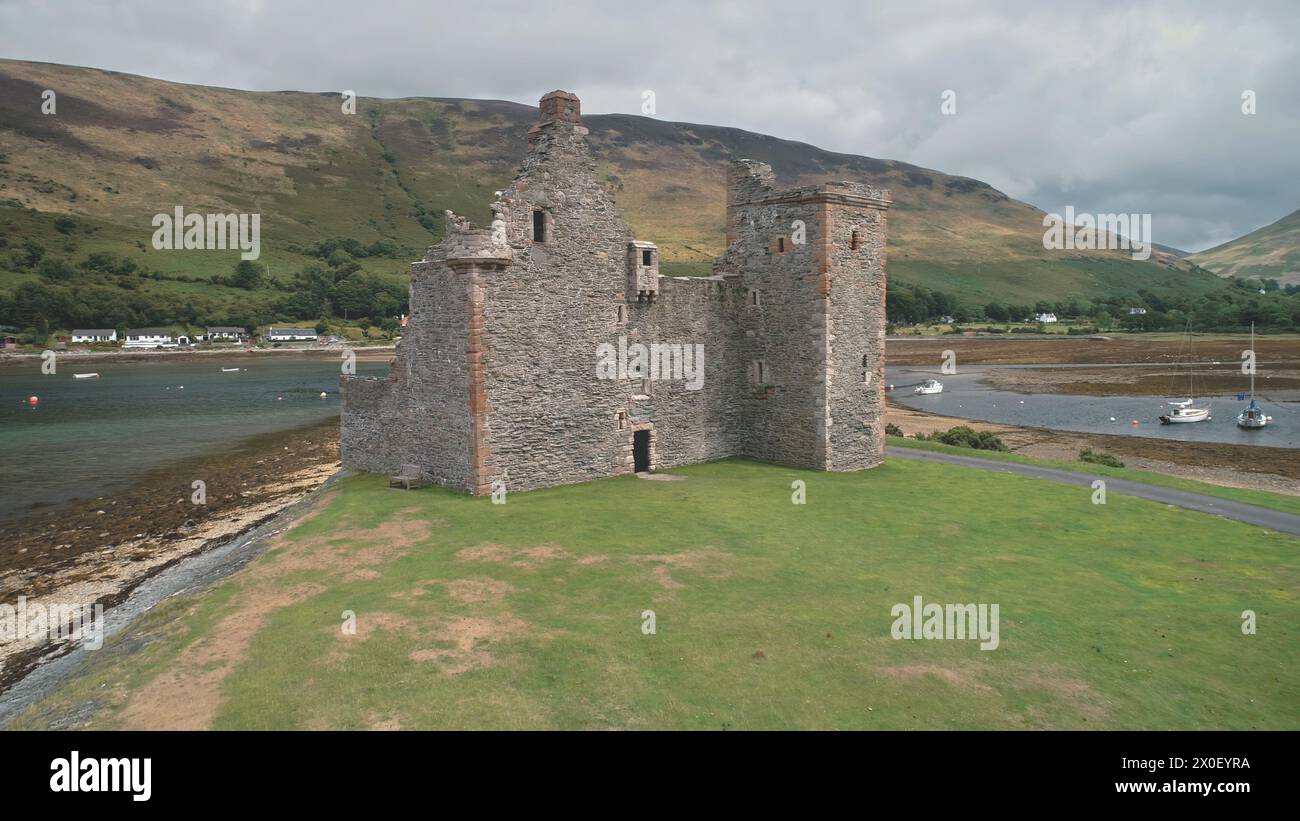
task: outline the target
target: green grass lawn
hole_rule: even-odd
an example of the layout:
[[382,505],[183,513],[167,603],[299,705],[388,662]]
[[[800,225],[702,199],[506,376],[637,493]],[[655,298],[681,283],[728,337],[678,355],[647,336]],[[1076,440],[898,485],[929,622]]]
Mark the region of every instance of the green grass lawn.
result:
[[889,436],[887,440],[889,445],[1002,461],[1056,468],[1092,475],[1126,479],[1260,506],[1300,516],[1300,497],[1264,491],[1221,486],[1160,473],[1129,468],[1117,468],[1086,462],[1035,458],[1014,453],[978,450],[901,437]]
[[[968,469],[894,460],[875,470],[848,474],[815,473],[737,460],[674,470],[686,481],[658,482],[625,478],[511,495],[503,506],[441,490],[391,491],[381,477],[352,477],[253,565],[205,593],[169,600],[117,638],[59,693],[29,709],[13,726],[45,728],[69,715],[93,715],[92,727],[177,726],[172,716],[215,728],[961,728],[1300,728],[1300,578],[1296,539],[1229,521],[1112,494],[1104,507],[1090,504],[1091,490]],[[893,640],[891,608],[917,595],[927,602],[999,604],[1000,647],[986,652],[970,640]],[[358,635],[341,635],[342,612],[356,612]],[[791,482],[806,481],[807,504],[791,504]],[[1257,613],[1258,634],[1242,635],[1241,613]],[[645,610],[655,611],[656,635],[642,634]]]

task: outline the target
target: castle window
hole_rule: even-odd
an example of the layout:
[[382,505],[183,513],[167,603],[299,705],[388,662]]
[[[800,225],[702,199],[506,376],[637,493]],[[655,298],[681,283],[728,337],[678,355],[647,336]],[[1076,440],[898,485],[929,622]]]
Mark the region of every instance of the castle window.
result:
[[771,374],[765,360],[753,360],[751,367],[751,374],[754,384],[759,385],[764,385],[768,384]]
[[778,253],[784,253],[786,249],[785,244],[785,237],[778,237]]
[[852,229],[850,246],[851,250],[858,250],[860,242],[858,229]]
[[641,251],[642,257],[642,265],[648,267],[652,265],[652,250],[646,249]]
[[536,208],[533,212],[533,236],[534,242],[543,243],[547,241],[546,232],[546,217],[545,212]]
[[627,310],[625,305],[618,305],[616,308],[616,322],[619,324],[623,324],[626,322],[627,316],[626,312]]
[[749,292],[749,305],[753,307],[757,307],[761,306],[761,298],[758,289],[751,289]]
[[619,411],[616,415],[616,420],[617,430],[625,430],[626,428],[627,416],[625,411]]

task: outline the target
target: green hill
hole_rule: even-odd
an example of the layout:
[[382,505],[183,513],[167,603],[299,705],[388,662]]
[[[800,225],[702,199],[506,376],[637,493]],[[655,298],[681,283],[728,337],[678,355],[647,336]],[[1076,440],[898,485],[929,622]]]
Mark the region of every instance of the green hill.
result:
[[[132,289],[201,313],[264,310],[286,294],[292,273],[315,261],[311,246],[332,238],[350,238],[365,246],[387,239],[398,247],[391,255],[358,257],[354,265],[374,281],[402,285],[407,263],[440,237],[444,208],[486,222],[493,194],[514,176],[536,108],[502,101],[431,98],[357,99],[355,114],[343,114],[339,93],[252,92],[179,84],[101,70],[0,59],[0,269],[0,297],[39,277],[34,267],[14,263],[12,250],[34,239],[48,257],[78,263],[94,251],[124,257],[149,271]],[[770,162],[784,186],[853,178],[891,189],[895,203],[890,217],[889,270],[892,285],[920,285],[949,292],[971,305],[1135,294],[1140,288],[1164,296],[1192,296],[1223,288],[1224,282],[1160,250],[1148,262],[1134,261],[1123,251],[1044,251],[1042,212],[981,182],[895,161],[828,152],[809,145],[726,127],[666,122],[632,115],[586,115],[597,165],[635,232],[662,247],[666,273],[701,274],[723,249],[725,160],[738,155]],[[190,211],[259,213],[269,281],[250,289],[230,288],[211,277],[230,275],[236,252],[176,253],[151,248],[152,216],[179,205]],[[121,286],[123,275],[108,272],[90,280],[105,290]],[[57,93],[56,114],[41,114],[41,94],[47,88]],[[92,316],[102,293],[80,296]]]
[[1273,223],[1241,237],[1191,256],[1190,260],[1222,276],[1233,276],[1244,279],[1252,278],[1275,279],[1281,284],[1300,283],[1300,209]]

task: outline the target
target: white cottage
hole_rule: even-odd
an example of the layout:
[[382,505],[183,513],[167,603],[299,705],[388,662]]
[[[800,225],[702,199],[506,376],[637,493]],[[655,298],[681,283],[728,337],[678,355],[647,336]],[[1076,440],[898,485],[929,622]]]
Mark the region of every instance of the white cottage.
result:
[[113,343],[117,342],[117,334],[115,329],[74,329],[71,333],[71,343]]

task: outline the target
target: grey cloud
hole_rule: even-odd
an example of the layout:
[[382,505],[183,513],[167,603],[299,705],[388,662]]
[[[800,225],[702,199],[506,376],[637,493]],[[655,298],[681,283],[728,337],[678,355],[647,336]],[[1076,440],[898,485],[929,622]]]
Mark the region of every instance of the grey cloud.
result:
[[[852,153],[896,159],[980,179],[1046,210],[1152,212],[1159,242],[1196,251],[1273,221],[1300,206],[1300,7],[1288,2],[1100,2],[1070,6],[1048,3],[911,2],[906,4],[702,2],[611,3],[455,3],[419,1],[237,0],[204,3],[10,0],[0,3],[0,54],[7,57],[93,66],[185,82],[259,90],[354,90],[365,96],[457,96],[501,98],[530,104],[554,87],[577,91],[586,111],[640,113],[642,90],[655,90],[659,118],[735,126]],[[1251,118],[1239,112],[1243,88],[1258,93],[1258,113]],[[957,115],[940,114],[940,94],[947,88],[957,92]]]

